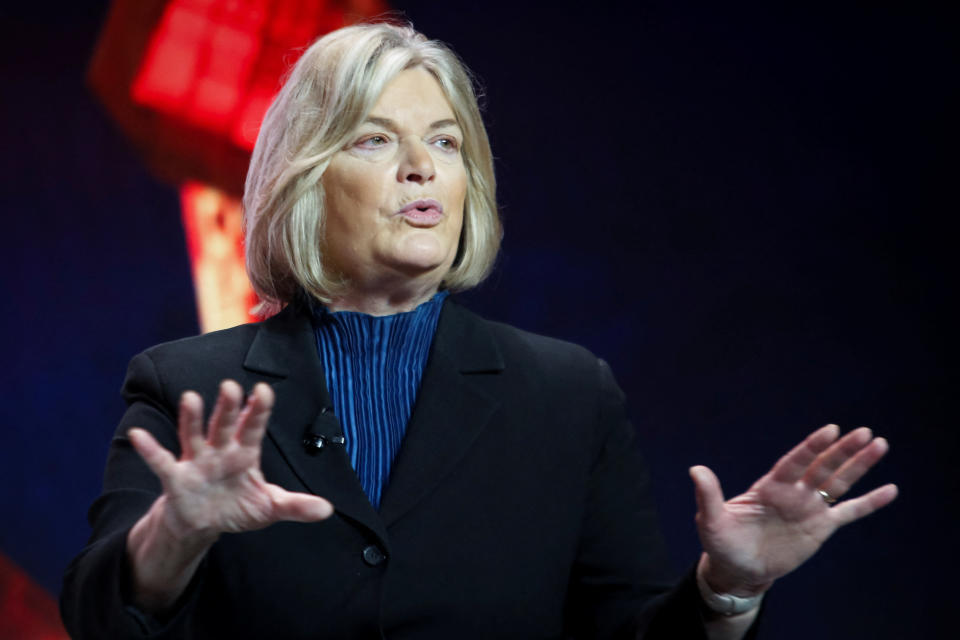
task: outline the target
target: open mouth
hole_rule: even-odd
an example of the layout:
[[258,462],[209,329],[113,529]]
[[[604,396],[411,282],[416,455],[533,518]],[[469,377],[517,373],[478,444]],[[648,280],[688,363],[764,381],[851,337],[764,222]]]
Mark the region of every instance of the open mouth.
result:
[[443,207],[439,202],[433,199],[423,199],[409,203],[400,209],[397,214],[403,216],[407,221],[415,226],[432,226],[437,224],[443,219]]

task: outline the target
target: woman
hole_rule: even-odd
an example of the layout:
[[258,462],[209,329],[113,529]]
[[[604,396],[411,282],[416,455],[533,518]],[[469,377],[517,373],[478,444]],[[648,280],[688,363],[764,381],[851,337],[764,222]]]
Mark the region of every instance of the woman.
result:
[[302,56],[266,117],[254,152],[245,192],[249,274],[260,297],[280,313],[261,323],[159,346],[133,358],[123,390],[129,406],[111,446],[103,493],[91,509],[92,539],[67,571],[62,599],[64,620],[75,638],[264,638],[542,638],[553,637],[740,638],[750,634],[762,596],[774,580],[803,563],[836,528],[882,507],[897,495],[892,484],[832,506],[885,452],[886,442],[862,428],[841,437],[833,424],[814,432],[745,493],[724,503],[717,478],[705,466],[691,469],[698,502],[697,522],[704,550],[695,570],[672,590],[642,462],[632,447],[621,394],[605,364],[582,349],[483,320],[450,301],[446,293],[471,287],[487,274],[500,244],[491,154],[468,74],[450,51],[407,28],[380,24],[345,28],[320,39]]

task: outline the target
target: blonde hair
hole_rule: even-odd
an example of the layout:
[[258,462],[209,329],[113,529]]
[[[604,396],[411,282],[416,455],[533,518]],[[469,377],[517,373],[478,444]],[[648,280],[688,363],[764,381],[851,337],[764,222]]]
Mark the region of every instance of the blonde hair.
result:
[[479,284],[489,273],[496,258],[502,234],[496,203],[492,154],[469,72],[447,45],[427,38],[410,27],[380,23],[349,26],[325,35],[308,48],[298,61],[266,114],[253,151],[243,196],[247,271],[254,289],[266,310],[274,310],[294,299],[300,291],[326,303],[347,285],[323,267],[325,205],[321,178],[334,154],[349,142],[351,135],[367,116],[386,85],[401,71],[418,66],[433,74],[446,96],[463,133],[462,152],[467,178],[464,218],[457,255],[440,286],[457,292]]

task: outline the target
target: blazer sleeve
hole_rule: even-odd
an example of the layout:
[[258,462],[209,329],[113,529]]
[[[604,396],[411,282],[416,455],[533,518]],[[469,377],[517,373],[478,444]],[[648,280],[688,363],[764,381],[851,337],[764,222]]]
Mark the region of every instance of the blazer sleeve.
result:
[[[578,556],[571,582],[569,624],[577,637],[636,638],[646,640],[707,639],[704,623],[707,612],[697,590],[694,571],[690,571],[677,584],[673,579],[653,500],[647,468],[636,445],[635,431],[626,414],[624,396],[606,363],[598,359],[598,421],[601,440],[592,470]],[[756,624],[748,637],[754,637]]]
[[166,448],[178,456],[180,448],[177,434],[174,404],[165,396],[159,372],[148,353],[141,353],[131,361],[121,392],[128,406],[110,444],[102,492],[87,513],[92,532],[85,549],[70,563],[65,573],[60,602],[62,619],[73,640],[145,638],[188,638],[187,622],[195,605],[198,584],[202,582],[205,565],[201,566],[172,615],[162,621],[143,614],[130,604],[126,544],[128,532],[162,492],[161,483],[132,447],[126,433],[133,425],[146,429]]

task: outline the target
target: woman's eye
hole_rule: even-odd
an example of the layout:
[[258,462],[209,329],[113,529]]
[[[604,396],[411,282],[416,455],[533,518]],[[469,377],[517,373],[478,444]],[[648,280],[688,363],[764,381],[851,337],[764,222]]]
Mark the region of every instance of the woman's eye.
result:
[[459,143],[456,139],[447,137],[437,139],[433,143],[444,150],[449,151],[457,151],[459,148]]
[[368,148],[373,148],[388,144],[388,139],[382,135],[372,135],[358,141],[357,146]]

